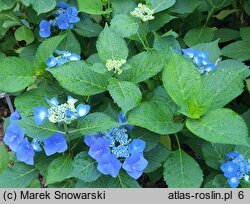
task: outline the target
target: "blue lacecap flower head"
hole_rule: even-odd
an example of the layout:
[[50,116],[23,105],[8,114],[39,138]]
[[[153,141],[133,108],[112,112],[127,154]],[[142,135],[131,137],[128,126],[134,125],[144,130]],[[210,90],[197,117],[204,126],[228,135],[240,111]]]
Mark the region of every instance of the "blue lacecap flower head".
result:
[[104,154],[99,158],[98,163],[97,169],[103,174],[106,175],[111,175],[113,177],[117,177],[118,174],[121,168],[122,164],[116,157],[114,154],[106,153],[108,154]]
[[50,36],[51,34],[50,28],[51,26],[50,22],[45,20],[42,20],[39,25],[40,29],[39,33],[41,37],[46,38]]
[[46,119],[48,116],[48,109],[44,107],[39,106],[37,107],[36,107],[32,110],[34,110],[34,118],[37,125],[41,125],[45,123]]
[[47,156],[54,155],[52,154],[58,153],[62,153],[66,151],[68,147],[67,144],[66,140],[63,134],[59,133],[57,133],[46,139],[44,139],[44,149]]
[[137,153],[135,153],[130,156],[126,158],[122,166],[126,171],[129,175],[135,179],[137,179],[142,175],[143,171],[147,166],[148,164],[147,160],[142,156],[144,155]]
[[22,119],[20,112],[18,110],[14,110],[16,111],[10,115],[10,120],[13,121],[17,120],[21,120],[21,117]]
[[16,154],[17,160],[20,161],[24,162],[25,163],[30,165],[34,165],[34,158],[35,152],[32,145],[30,143],[27,138],[23,139],[22,141],[18,147]]
[[20,144],[23,140],[25,134],[23,130],[19,127],[20,126],[14,123],[11,123],[8,127],[6,132],[5,135],[4,139],[4,143],[8,145],[11,150],[16,152]]

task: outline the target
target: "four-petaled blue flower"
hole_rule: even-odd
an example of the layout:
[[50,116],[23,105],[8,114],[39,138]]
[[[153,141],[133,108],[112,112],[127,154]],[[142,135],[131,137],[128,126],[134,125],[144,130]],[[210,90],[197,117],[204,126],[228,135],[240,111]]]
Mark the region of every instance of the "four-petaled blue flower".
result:
[[39,33],[41,37],[46,38],[50,36],[51,34],[50,28],[51,26],[50,22],[45,20],[42,20],[39,25],[40,29]]
[[86,116],[89,112],[90,110],[90,106],[89,105],[79,104],[76,109],[77,111],[77,115],[78,117],[82,117]]
[[11,123],[8,127],[6,132],[5,135],[4,140],[5,144],[7,144],[11,150],[16,152],[20,144],[23,140],[24,136],[24,131],[19,127],[20,126],[14,123]]
[[63,134],[59,133],[57,133],[52,136],[46,139],[44,139],[44,149],[47,156],[54,155],[52,154],[58,153],[62,153],[66,151],[68,147],[67,144],[66,140]]
[[88,153],[91,157],[98,161],[99,161],[100,158],[105,154],[110,154],[109,142],[103,138],[102,137],[98,137],[93,145],[91,145]]
[[97,168],[102,174],[107,175],[111,175],[113,177],[117,177],[118,174],[121,168],[122,164],[116,157],[114,154],[103,154],[99,159]]
[[147,160],[144,158],[142,154],[137,153],[133,153],[132,155],[126,158],[122,166],[126,171],[129,175],[135,179],[137,179],[142,175],[143,171],[146,167],[148,164]]
[[145,148],[145,142],[143,140],[139,139],[134,139],[130,145],[129,146],[129,150],[132,154],[135,153],[143,153],[143,152]]
[[30,165],[34,165],[34,158],[35,152],[32,145],[30,143],[27,138],[23,139],[22,141],[18,147],[16,154],[17,160],[20,161],[24,162],[25,163]]

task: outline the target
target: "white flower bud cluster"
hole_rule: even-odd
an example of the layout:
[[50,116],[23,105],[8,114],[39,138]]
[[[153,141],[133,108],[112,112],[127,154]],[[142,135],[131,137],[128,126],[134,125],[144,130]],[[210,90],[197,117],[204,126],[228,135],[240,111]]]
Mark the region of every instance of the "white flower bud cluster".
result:
[[66,122],[68,125],[73,119],[77,119],[75,118],[68,118],[66,114],[66,110],[69,110],[76,114],[77,112],[74,106],[72,108],[72,105],[67,103],[65,103],[60,105],[51,107],[48,111],[49,116],[48,119],[53,123]]
[[154,11],[147,7],[146,5],[139,3],[138,5],[132,13],[131,11],[131,15],[139,18],[144,22],[151,20],[155,19],[154,18],[153,13],[154,15]]
[[119,60],[113,60],[109,59],[108,61],[107,59],[106,66],[108,71],[114,70],[115,73],[121,74],[123,70],[119,68],[122,66],[122,65],[126,63],[126,60],[123,59]]

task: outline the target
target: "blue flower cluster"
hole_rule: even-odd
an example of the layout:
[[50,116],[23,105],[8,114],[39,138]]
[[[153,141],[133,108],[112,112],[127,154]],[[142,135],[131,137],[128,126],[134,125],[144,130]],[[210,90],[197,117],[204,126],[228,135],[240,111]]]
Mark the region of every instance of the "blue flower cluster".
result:
[[66,103],[59,105],[58,99],[54,98],[53,98],[49,100],[46,96],[45,98],[47,102],[51,107],[48,109],[44,107],[40,106],[34,108],[34,118],[37,125],[41,125],[45,123],[47,118],[48,118],[50,122],[55,123],[66,122],[64,123],[69,124],[74,120],[75,120],[79,117],[84,117],[88,114],[90,110],[90,106],[89,105],[79,104],[76,109],[75,107],[75,103],[79,100],[73,98],[69,95],[68,98],[67,103]]
[[27,137],[25,137],[25,133],[23,129],[19,127],[20,126],[15,123],[16,120],[21,120],[21,116],[19,112],[16,110],[10,117],[10,125],[9,125],[5,134],[4,140],[5,144],[7,144],[12,151],[16,152],[16,157],[18,161],[21,161],[25,163],[30,165],[34,165],[34,157],[36,153],[42,151],[40,144],[43,142],[45,144],[43,145],[46,155],[49,156],[56,153],[61,153],[67,150],[67,144],[64,135],[60,133],[57,133],[46,139],[35,139],[30,143]]
[[226,157],[226,162],[222,164],[221,169],[223,171],[224,175],[228,180],[228,184],[233,188],[236,188],[240,183],[240,179],[245,178],[243,179],[247,182],[250,182],[249,178],[250,168],[250,159],[249,157],[248,161],[244,159],[242,155],[238,152],[237,151],[229,153],[228,153]]
[[65,51],[55,50],[55,52],[57,56],[53,56],[53,55],[49,57],[46,61],[46,66],[47,64],[48,68],[51,68],[56,66],[60,66],[68,62],[73,61],[78,61],[80,60],[80,56],[75,53],[70,53],[69,51]]
[[208,52],[195,50],[192,48],[188,48],[186,49],[182,49],[183,54],[187,59],[191,59],[197,66],[199,70],[200,74],[202,74],[210,72],[216,69],[216,65],[210,62],[208,56],[209,58],[209,54]]
[[55,19],[49,21],[45,20],[42,20],[39,25],[40,29],[39,33],[41,37],[46,38],[50,36],[51,34],[51,26],[55,27],[56,26],[61,30],[65,30],[73,28],[73,25],[81,20],[80,19],[78,16],[78,12],[76,8],[74,7],[69,7],[65,2],[61,2],[56,5],[60,8],[55,12],[56,16]]
[[[110,175],[116,178],[121,168],[125,169],[128,174],[129,175],[137,180],[141,176],[148,163],[144,157],[143,152],[145,148],[145,143],[143,140],[137,139],[132,140],[128,138],[127,131],[132,129],[132,126],[128,125],[122,125],[121,127],[117,127],[110,130],[106,132],[95,135],[91,135],[85,136],[84,141],[90,148],[88,154],[98,162],[97,168],[102,174],[106,175]],[[121,112],[118,116],[119,123],[122,123],[126,122],[126,119]],[[118,159],[123,159],[124,161],[123,163]]]

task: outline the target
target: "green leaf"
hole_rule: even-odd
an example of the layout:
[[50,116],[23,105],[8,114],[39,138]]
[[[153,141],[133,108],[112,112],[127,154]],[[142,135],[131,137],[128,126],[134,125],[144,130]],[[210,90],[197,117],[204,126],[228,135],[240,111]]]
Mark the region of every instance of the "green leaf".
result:
[[128,56],[128,48],[126,43],[124,39],[123,39],[117,34],[113,31],[106,25],[104,29],[100,34],[97,41],[96,46],[98,53],[101,59],[105,64],[107,60],[111,59],[115,60],[119,60],[123,59],[126,60]]
[[85,18],[76,24],[75,23],[74,30],[75,32],[81,36],[86,37],[96,37],[100,34],[103,29],[100,25],[94,22],[93,21],[92,19],[85,17],[87,18]]
[[157,35],[159,34],[154,33],[155,37],[154,39],[154,43],[153,45],[154,49],[160,51],[164,52],[169,53],[172,47],[172,49],[180,50],[181,48],[178,42],[173,36],[168,36],[164,37]]
[[200,0],[176,0],[176,3],[168,10],[171,12],[181,14],[188,14],[193,13],[195,9],[201,5],[202,1]]
[[71,32],[68,33],[68,34],[62,41],[59,45],[58,48],[58,50],[67,50],[71,52],[71,53],[75,53],[79,55],[81,54],[81,48],[80,44],[73,33]]
[[165,68],[163,72],[163,76],[162,78],[164,86],[168,93],[175,103],[181,107],[180,112],[190,117],[195,118],[199,118],[202,114],[206,112],[210,102],[210,98],[206,95],[203,94],[202,88],[201,77],[199,72],[197,68],[191,60],[189,60],[182,56],[174,52],[172,52],[170,59],[167,63]]
[[60,35],[46,39],[41,43],[37,50],[36,57],[39,63],[44,64],[45,64],[46,60],[52,55],[53,55],[54,51],[59,45],[62,41],[67,35],[68,34],[63,34],[61,35]]
[[28,91],[23,93],[15,98],[15,106],[21,114],[24,117],[32,115],[33,111],[33,107],[34,108],[38,106],[42,106],[45,107],[50,108],[49,104],[46,102],[45,97],[45,96],[48,98],[52,98],[57,96],[55,93],[49,92],[46,90],[42,88],[35,88],[37,89],[32,89]]
[[35,160],[34,163],[35,167],[38,169],[40,174],[45,178],[46,176],[46,172],[48,168],[48,167],[52,161],[53,162],[57,157],[58,159],[58,154],[56,154],[49,156],[46,155],[45,152],[40,152],[36,154],[34,160]]
[[166,160],[166,159],[169,155],[170,151],[163,146],[164,145],[158,144],[155,148],[150,151],[144,153],[145,158],[148,162],[148,165],[144,171],[145,173],[149,173],[154,171],[161,167]]
[[137,21],[134,20],[136,19],[129,16],[121,14],[120,15],[116,15],[111,21],[111,25],[110,27],[114,32],[118,33],[121,37],[126,38],[130,37],[132,35],[136,34],[139,28],[139,25]]
[[215,17],[220,20],[222,20],[231,14],[235,13],[236,12],[241,11],[238,9],[232,9],[228,10],[223,10],[218,14],[213,17]]
[[33,115],[29,117],[24,117],[20,120],[15,122],[17,123],[21,126],[20,127],[24,129],[26,134],[30,137],[33,138],[39,138],[44,139],[49,137],[59,132],[60,133],[65,134],[65,132],[59,131],[55,124],[54,124],[47,120],[42,126],[36,125]]
[[134,83],[138,83],[143,81],[151,77],[152,77],[158,73],[162,70],[166,62],[166,52],[152,51],[150,52],[143,52],[136,55],[131,58],[130,58],[128,62],[131,67],[127,70],[123,70],[125,71],[120,75],[119,74],[119,79],[123,81],[129,81]]
[[1,188],[24,188],[28,186],[32,181],[38,177],[39,173],[39,171],[33,166],[27,165],[23,163],[15,163],[13,167],[5,169],[0,175],[0,184]]
[[239,31],[227,28],[220,28],[222,29],[218,29],[215,31],[215,35],[217,39],[218,38],[220,43],[231,41],[236,39],[240,37],[240,33]]
[[27,61],[23,59],[15,57],[7,57],[3,59],[1,59],[0,64],[1,69],[0,76],[0,89],[5,92],[16,92],[20,91],[24,89],[35,81],[34,74],[35,74],[33,66]]
[[207,142],[204,142],[202,145],[202,150],[205,160],[206,164],[211,167],[219,171],[222,164],[225,160],[226,154],[233,151],[234,150],[234,146],[233,145],[223,144],[215,144]]
[[53,68],[49,70],[57,80],[58,80],[62,87],[73,93],[80,95],[86,95],[84,96],[92,95],[106,91],[108,83],[108,77],[109,76],[92,71],[84,61],[76,61],[78,62],[74,62],[68,63],[62,66]]
[[177,17],[172,16],[167,13],[163,12],[159,13],[158,13],[154,15],[155,18],[149,22],[149,31],[156,31],[172,20],[176,18]]
[[246,159],[250,158],[250,151],[249,147],[237,145],[235,148],[235,151],[237,151],[241,154],[243,154],[241,155],[245,158],[244,159],[248,160]]
[[27,45],[33,42],[34,40],[34,35],[32,31],[32,29],[31,31],[28,27],[24,26],[22,26],[18,28],[15,32],[15,34],[14,34],[17,41],[22,41],[22,40],[26,41],[26,43]]
[[101,0],[96,0],[86,1],[78,0],[78,6],[79,6],[78,10],[79,12],[83,12],[94,15],[98,15],[107,14],[111,12],[112,10],[111,8],[107,9],[108,10],[103,11],[103,4]]
[[132,12],[136,6],[136,3],[132,0],[111,0],[112,7],[113,11],[112,12],[113,16],[115,16],[121,14],[131,15],[130,12]]
[[17,2],[14,0],[1,0],[0,3],[0,11],[11,9],[15,4]]
[[222,50],[223,55],[230,58],[237,59],[243,61],[245,61],[250,60],[250,41],[238,41],[233,43],[232,43],[224,47]]
[[119,175],[115,178],[114,178],[110,176],[101,176],[100,178],[93,182],[84,182],[80,181],[76,183],[75,188],[140,188],[140,186],[137,182],[136,180],[135,180],[124,172],[125,171],[120,171]]
[[142,95],[140,90],[137,86],[130,82],[122,81],[118,81],[117,79],[113,78],[112,77],[109,81],[108,90],[110,94],[114,100],[115,103],[121,108],[124,115],[130,110],[137,106],[140,102],[142,98]]
[[201,118],[197,120],[188,119],[186,123],[187,128],[196,135],[201,138],[208,141],[213,143],[232,144],[239,145],[250,146],[247,141],[248,137],[248,129],[245,122],[241,116],[229,109],[222,108],[211,111],[206,114]]
[[71,155],[65,155],[59,157],[49,164],[46,174],[46,185],[52,184],[53,183],[57,183],[62,181],[66,179],[73,169],[72,164],[72,160],[70,156]]
[[119,126],[119,123],[115,122],[111,117],[103,113],[102,113],[94,112],[96,113],[89,114],[83,119],[82,119],[78,122],[77,129],[72,131],[70,131],[70,133],[79,132],[84,135],[91,135],[96,134],[99,132],[104,132],[117,126]]
[[164,179],[166,182],[169,188],[198,188],[201,186],[203,179],[203,174],[201,169],[196,161],[190,156],[183,151],[182,150],[178,150],[176,151],[171,153],[169,157],[167,159],[164,165]]
[[210,62],[215,63],[217,62],[220,57],[221,53],[222,54],[218,45],[219,40],[215,40],[215,41],[204,43],[199,44],[193,47],[193,49],[201,51],[204,51],[209,53],[209,58]]
[[97,169],[97,161],[96,161],[89,156],[87,152],[82,152],[78,154],[75,156],[72,166],[73,164],[73,170],[68,177],[74,177],[79,179],[85,182],[92,182],[96,180],[102,175]]
[[9,155],[7,150],[3,144],[0,144],[0,173],[8,167],[9,159]]
[[33,8],[38,14],[38,15],[42,13],[46,13],[54,9],[56,5],[56,0],[45,0],[47,1],[41,0],[30,0],[31,5],[32,3]]
[[212,98],[212,102],[210,106],[210,110],[218,108],[223,107],[228,103],[238,96],[243,92],[244,88],[244,74],[248,69],[248,67],[242,63],[238,61],[232,60],[226,60],[219,63],[218,62],[217,68],[215,71],[207,75],[204,75],[202,80],[203,80],[204,87],[207,87],[204,91],[205,93],[210,94]]
[[243,40],[246,41],[250,42],[250,27],[243,27],[241,28],[240,29],[240,35]]
[[134,125],[145,128],[153,132],[155,132],[159,134],[172,134],[177,132],[181,130],[182,128],[182,124],[180,123],[174,123],[173,114],[171,110],[166,106],[160,106],[159,104],[152,102],[144,102],[130,112],[128,116],[128,124]]
[[212,41],[214,37],[214,33],[215,29],[213,28],[205,27],[207,28],[196,28],[189,30],[186,34],[184,38],[185,43],[190,47],[194,47],[193,46],[201,43],[206,42]]
[[169,8],[175,4],[176,2],[176,0],[147,0],[147,4],[150,8],[150,9],[154,10],[155,13],[165,10]]
[[246,80],[248,92],[250,93],[250,79],[248,79]]

